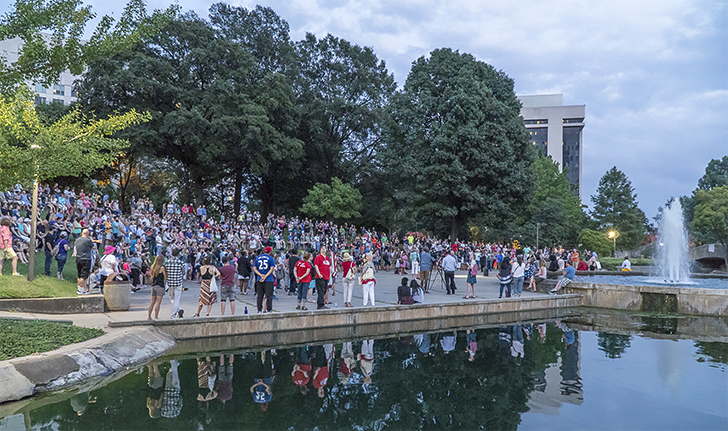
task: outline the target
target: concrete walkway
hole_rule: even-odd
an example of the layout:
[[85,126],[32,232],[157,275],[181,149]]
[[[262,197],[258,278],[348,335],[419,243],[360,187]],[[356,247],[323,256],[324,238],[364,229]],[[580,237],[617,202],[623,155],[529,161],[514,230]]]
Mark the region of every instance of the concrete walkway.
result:
[[[108,323],[112,321],[133,321],[146,320],[151,297],[150,288],[146,287],[131,295],[131,306],[129,311],[88,314],[75,314],[57,315],[28,313],[0,312],[0,318],[5,317],[72,321],[78,326],[96,327],[108,330]],[[456,274],[456,295],[447,295],[442,282],[438,279],[433,281],[434,286],[425,297],[425,304],[462,302],[467,288],[465,281],[467,276],[465,271],[461,271]],[[376,297],[377,305],[395,305],[397,301],[397,288],[402,277],[388,271],[377,273]],[[478,276],[475,288],[476,300],[497,299],[499,295],[499,283],[492,270],[489,277]],[[182,293],[181,305],[184,310],[185,319],[192,318],[197,308],[200,286],[195,282],[184,282],[188,290]],[[236,294],[236,315],[242,315],[246,306],[249,314],[256,314],[256,299],[252,291],[248,290],[248,295],[242,295],[238,290]],[[277,290],[273,306],[273,311],[295,311],[297,300],[295,296],[290,296],[282,290]],[[330,295],[331,309],[344,307],[343,288],[340,278],[336,283],[336,295]],[[355,283],[352,304],[356,307],[362,307],[362,287]],[[171,304],[166,295],[160,310],[160,320],[170,318]],[[221,316],[220,302],[212,306],[210,316]],[[547,297],[548,295],[523,290],[523,297]],[[306,304],[309,310],[316,310],[315,302]],[[227,303],[225,316],[230,315],[230,307]],[[200,314],[205,316],[206,306]]]

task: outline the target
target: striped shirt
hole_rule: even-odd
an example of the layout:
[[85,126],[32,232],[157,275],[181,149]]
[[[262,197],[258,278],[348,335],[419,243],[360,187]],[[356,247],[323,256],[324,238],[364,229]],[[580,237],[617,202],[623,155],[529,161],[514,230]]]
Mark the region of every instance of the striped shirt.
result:
[[169,288],[174,288],[181,287],[182,285],[184,273],[184,264],[177,257],[171,257],[164,265],[166,271],[167,279],[167,283]]

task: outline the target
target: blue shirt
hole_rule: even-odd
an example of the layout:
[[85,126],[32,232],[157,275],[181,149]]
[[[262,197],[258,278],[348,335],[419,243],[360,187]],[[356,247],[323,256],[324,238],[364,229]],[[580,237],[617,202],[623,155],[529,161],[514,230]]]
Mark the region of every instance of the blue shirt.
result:
[[420,257],[421,262],[420,263],[420,270],[423,271],[427,271],[431,269],[433,259],[429,252],[423,252]]
[[[275,263],[274,258],[266,254],[263,254],[255,259],[254,265],[260,274],[265,275],[273,267],[275,267]],[[260,276],[256,275],[256,280],[259,281],[269,282],[273,282],[274,280],[273,272],[271,272],[269,276],[264,280],[260,280]]]
[[573,266],[569,266],[565,269],[565,273],[564,276],[569,279],[572,280],[576,279],[575,278],[575,270]]

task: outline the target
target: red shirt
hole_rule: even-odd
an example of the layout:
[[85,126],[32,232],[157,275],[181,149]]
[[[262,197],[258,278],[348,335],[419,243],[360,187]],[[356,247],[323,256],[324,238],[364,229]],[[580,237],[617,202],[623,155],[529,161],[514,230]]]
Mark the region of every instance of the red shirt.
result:
[[315,266],[317,266],[321,277],[325,280],[329,280],[331,271],[331,263],[327,256],[319,254],[314,261]]
[[294,367],[292,375],[293,377],[293,383],[299,386],[306,385],[310,380],[310,374],[311,366],[308,364],[303,364],[299,365],[297,363]]
[[[295,265],[296,272],[296,276],[301,277],[305,274],[307,269],[312,269],[311,264],[304,260],[299,260]],[[312,275],[310,271],[307,276],[301,279],[300,283],[310,283]]]
[[345,277],[348,275],[349,271],[349,270],[354,264],[354,262],[352,261],[346,261],[342,263],[343,271],[343,276]]
[[325,387],[327,383],[329,375],[329,370],[328,366],[324,366],[316,369],[314,376],[313,383],[314,388],[318,388]]

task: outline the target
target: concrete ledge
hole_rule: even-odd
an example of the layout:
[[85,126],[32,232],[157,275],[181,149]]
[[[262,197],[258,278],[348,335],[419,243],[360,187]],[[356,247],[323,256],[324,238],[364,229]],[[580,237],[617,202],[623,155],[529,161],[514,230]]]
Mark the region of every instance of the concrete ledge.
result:
[[677,313],[691,315],[728,316],[728,290],[718,289],[659,286],[631,286],[573,282],[568,285],[566,290],[583,296],[583,305],[595,307],[637,311],[642,310],[643,300],[643,294],[653,294],[674,295],[677,300]]
[[42,392],[70,387],[92,379],[107,376],[131,366],[143,363],[172,351],[176,344],[174,339],[153,328],[132,328],[113,332],[85,342],[66,346],[50,352],[0,362],[0,403],[18,400]]
[[96,294],[76,297],[60,298],[41,298],[19,299],[4,299],[0,300],[0,311],[6,311],[47,314],[71,314],[104,313],[104,295]]
[[421,304],[405,306],[387,306],[364,308],[338,309],[261,314],[154,321],[109,322],[109,326],[113,328],[153,325],[164,333],[181,340],[250,334],[273,333],[298,330],[302,328],[313,328],[317,329],[397,322],[407,322],[432,319],[440,319],[498,313],[504,313],[581,306],[582,296],[573,294],[566,295],[471,301],[435,304]]

